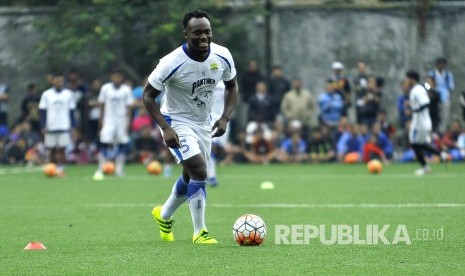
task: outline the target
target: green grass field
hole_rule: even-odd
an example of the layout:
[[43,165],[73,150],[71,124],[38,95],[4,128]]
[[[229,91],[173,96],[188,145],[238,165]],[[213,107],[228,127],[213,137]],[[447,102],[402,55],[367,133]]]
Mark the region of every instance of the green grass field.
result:
[[[187,206],[182,206],[175,215],[175,243],[161,243],[150,213],[154,204],[164,202],[180,170],[177,166],[172,177],[148,176],[142,166],[127,166],[127,176],[123,178],[110,177],[100,182],[92,181],[95,166],[68,167],[65,179],[48,179],[39,172],[20,168],[0,167],[0,275],[75,275],[280,275],[329,274],[463,274],[465,267],[465,176],[464,163],[447,166],[433,164],[433,174],[423,177],[414,177],[415,164],[385,166],[382,175],[369,175],[363,165],[336,165],[305,165],[235,166],[219,168],[220,187],[208,189],[207,222],[210,233],[220,241],[219,245],[193,245],[191,220]],[[367,245],[347,244],[323,245],[318,238],[305,245],[275,245],[275,225],[358,225],[365,230],[365,225],[406,225],[412,244],[400,243],[396,245]],[[260,215],[267,224],[268,236],[264,244],[258,247],[239,247],[233,239],[231,229],[235,220],[245,212]],[[42,241],[48,249],[44,251],[23,251],[28,241]],[[260,183],[271,180],[275,185],[274,190],[260,190]],[[435,236],[433,230],[443,229],[443,237]],[[393,229],[385,236],[392,242]]]

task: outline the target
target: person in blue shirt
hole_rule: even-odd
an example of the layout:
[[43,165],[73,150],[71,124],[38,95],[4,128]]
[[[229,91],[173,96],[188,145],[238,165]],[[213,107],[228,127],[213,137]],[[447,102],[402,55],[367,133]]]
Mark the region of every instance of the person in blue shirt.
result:
[[388,135],[382,131],[381,125],[379,123],[375,123],[372,128],[372,132],[371,135],[375,135],[377,138],[376,137],[376,142],[377,146],[381,148],[383,151],[387,159],[392,159],[394,151],[393,145],[391,141],[389,139]]
[[447,60],[444,58],[438,58],[436,61],[436,68],[428,72],[428,75],[434,80],[436,84],[436,89],[440,92],[441,108],[441,117],[440,131],[445,131],[449,122],[450,114],[450,96],[455,87],[454,78],[453,74],[447,68]]
[[363,147],[365,143],[365,138],[359,134],[359,130],[357,125],[351,124],[347,130],[343,133],[337,142],[336,147],[338,160],[342,162],[347,154],[353,153],[357,153],[361,158],[363,150]]
[[408,129],[406,125],[411,119],[411,117],[412,113],[409,107],[409,91],[407,88],[403,87],[403,83],[402,81],[401,85],[403,93],[397,97],[397,107],[399,119],[399,127],[403,130],[404,130]]
[[303,140],[299,131],[294,131],[289,138],[285,139],[281,144],[277,157],[279,161],[286,163],[295,163],[304,162],[308,160],[307,147],[307,143],[304,139]]
[[336,127],[341,119],[344,106],[344,102],[342,98],[336,91],[332,84],[328,82],[325,88],[325,92],[319,96],[318,101],[319,106],[320,110],[319,119],[321,123],[330,127]]

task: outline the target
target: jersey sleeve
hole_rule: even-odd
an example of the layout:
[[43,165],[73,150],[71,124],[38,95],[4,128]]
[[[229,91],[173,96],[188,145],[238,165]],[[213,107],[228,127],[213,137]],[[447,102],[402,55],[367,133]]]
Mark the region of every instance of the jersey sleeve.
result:
[[69,91],[70,98],[70,102],[69,106],[70,110],[72,110],[76,109],[77,104],[75,98],[73,94],[73,92]]
[[104,85],[103,87],[102,85],[102,87],[99,93],[97,100],[98,102],[103,104],[105,101],[105,93],[106,95],[105,90],[106,90]]
[[152,87],[160,91],[164,91],[165,81],[169,78],[170,72],[170,68],[168,62],[167,63],[165,59],[162,59],[158,64],[151,74],[149,75],[148,80],[148,81]]
[[418,89],[418,93],[417,91],[416,96],[419,106],[420,107],[424,105],[426,105],[430,103],[430,100],[428,95],[426,91],[427,90],[422,89]]
[[45,91],[41,97],[39,103],[39,109],[46,110],[48,106],[47,98],[47,94]]
[[223,72],[222,79],[225,81],[229,81],[233,79],[236,75],[236,70],[234,61],[230,52],[228,51],[230,50],[225,49],[225,50],[222,54],[218,55],[223,59],[224,63],[226,63],[226,67],[224,71]]
[[126,102],[126,106],[131,106],[133,104],[134,100],[133,94],[130,88],[128,88],[127,91]]

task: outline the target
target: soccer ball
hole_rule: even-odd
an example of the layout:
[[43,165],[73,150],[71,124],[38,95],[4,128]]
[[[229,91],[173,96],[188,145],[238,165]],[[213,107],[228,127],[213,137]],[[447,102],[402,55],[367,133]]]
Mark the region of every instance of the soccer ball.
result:
[[359,153],[355,152],[351,152],[351,153],[346,154],[344,158],[344,163],[349,164],[354,164],[359,162],[360,158],[360,157]]
[[49,177],[53,177],[57,176],[57,166],[53,163],[47,163],[43,168],[43,172],[45,176]]
[[367,164],[367,168],[369,172],[369,173],[374,174],[378,174],[382,172],[383,165],[382,164],[379,160],[374,159],[374,160],[369,161]]
[[147,171],[149,174],[156,175],[160,174],[162,172],[162,168],[161,164],[157,161],[153,161],[149,163],[146,168],[147,168]]
[[103,164],[102,170],[105,175],[112,175],[115,171],[115,164],[113,163],[114,162],[108,161]]
[[242,246],[257,246],[263,243],[266,236],[266,226],[263,220],[259,216],[251,214],[245,214],[237,219],[233,226],[233,235],[237,243]]

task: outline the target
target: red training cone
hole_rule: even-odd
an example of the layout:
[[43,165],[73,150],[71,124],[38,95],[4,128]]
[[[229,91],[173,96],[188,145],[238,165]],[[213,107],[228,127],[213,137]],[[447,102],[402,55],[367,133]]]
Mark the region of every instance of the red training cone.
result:
[[29,242],[25,248],[23,249],[26,250],[43,250],[48,249],[40,242]]

